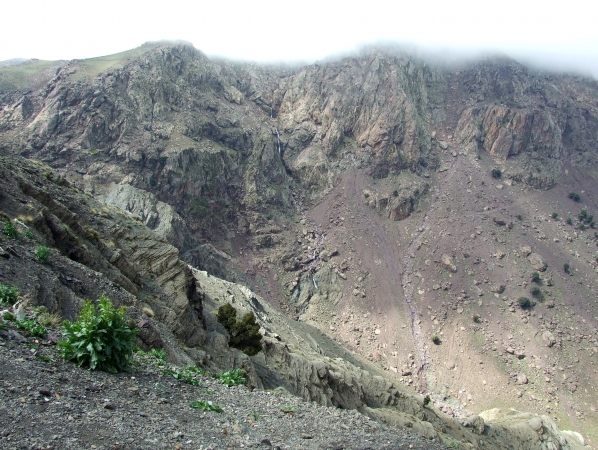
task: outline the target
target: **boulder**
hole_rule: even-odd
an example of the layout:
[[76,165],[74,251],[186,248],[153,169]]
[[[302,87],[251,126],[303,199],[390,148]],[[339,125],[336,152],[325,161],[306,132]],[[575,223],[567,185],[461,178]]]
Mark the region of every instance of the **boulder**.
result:
[[529,253],[528,259],[533,268],[539,272],[544,272],[547,268],[548,267],[546,262],[539,254],[535,253],[531,253],[530,255]]

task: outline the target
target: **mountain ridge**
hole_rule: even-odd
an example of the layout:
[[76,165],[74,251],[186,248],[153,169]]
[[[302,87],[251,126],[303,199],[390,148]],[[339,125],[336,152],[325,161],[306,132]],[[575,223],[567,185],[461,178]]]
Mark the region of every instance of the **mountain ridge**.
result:
[[[556,416],[593,437],[596,418],[593,393],[577,391],[591,387],[596,374],[590,367],[595,358],[597,319],[591,315],[596,290],[593,230],[577,220],[570,226],[564,218],[577,216],[576,208],[597,211],[595,192],[598,127],[598,88],[595,80],[535,71],[512,61],[486,60],[445,68],[400,51],[370,49],[357,56],[292,69],[210,59],[188,45],[159,45],[87,80],[77,73],[89,73],[81,61],[68,62],[42,89],[27,94],[3,93],[0,127],[1,151],[42,160],[88,194],[133,213],[178,249],[186,263],[220,277],[249,286],[282,312],[311,324],[397,378],[423,392],[439,392],[459,407],[503,402],[538,411],[540,398]],[[548,300],[527,311],[517,307],[517,298],[529,294],[531,275],[539,258],[547,263],[540,288]],[[490,378],[480,385],[472,359],[479,360]],[[566,261],[575,267],[575,278],[562,277],[560,269]],[[571,354],[587,349],[587,361],[575,361]],[[556,390],[553,371],[568,376]],[[543,337],[548,332],[558,344],[545,347]],[[580,205],[566,197],[571,192],[581,193]],[[587,322],[572,323],[569,308]],[[534,382],[518,385],[521,372]],[[440,336],[441,345],[432,344],[431,335]],[[513,385],[514,395],[499,388]],[[510,349],[524,357],[510,359]]]

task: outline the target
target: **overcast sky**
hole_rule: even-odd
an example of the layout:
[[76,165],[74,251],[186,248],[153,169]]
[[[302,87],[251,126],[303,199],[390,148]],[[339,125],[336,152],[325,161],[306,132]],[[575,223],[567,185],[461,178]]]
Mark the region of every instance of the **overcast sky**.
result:
[[360,1],[314,0],[289,1],[281,0],[212,0],[208,1],[176,0],[105,0],[99,1],[77,0],[21,0],[3,3],[0,7],[0,61],[14,58],[66,59],[94,57],[131,49],[145,42],[165,39],[190,41],[197,48],[208,54],[255,61],[286,61],[293,60],[314,61],[339,52],[349,51],[361,45],[383,41],[410,42],[426,48],[467,51],[480,50],[502,51],[515,56],[523,56],[572,69],[590,71],[598,77],[598,0],[446,0],[442,1],[422,0],[364,0]]

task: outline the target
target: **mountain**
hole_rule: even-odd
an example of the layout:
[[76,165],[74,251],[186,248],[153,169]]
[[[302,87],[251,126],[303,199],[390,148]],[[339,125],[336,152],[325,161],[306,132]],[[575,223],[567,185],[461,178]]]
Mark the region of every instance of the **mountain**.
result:
[[[165,252],[189,264],[177,269],[181,292],[196,284],[203,300],[195,315],[187,316],[198,299],[175,301],[160,293],[169,277],[155,279],[152,294],[166,302],[158,321],[196,352],[187,357],[207,363],[219,341],[205,331],[195,337],[185,320],[211,321],[205,302],[232,297],[234,289],[251,289],[271,315],[278,317],[276,326],[263,327],[311,355],[296,366],[281,348],[254,357],[255,383],[271,388],[281,384],[297,395],[343,407],[378,407],[366,400],[374,384],[368,377],[361,381],[364,398],[343,401],[336,381],[321,390],[304,387],[305,369],[318,354],[380,376],[403,389],[429,394],[441,412],[459,416],[495,408],[512,408],[550,416],[560,428],[579,431],[593,444],[598,423],[595,360],[598,352],[596,302],[598,264],[595,232],[598,123],[598,85],[594,79],[533,70],[506,58],[489,58],[457,64],[421,59],[397,48],[369,48],[356,55],[301,67],[275,66],[210,59],[190,45],[155,43],[113,56],[54,63],[52,77],[47,65],[13,65],[0,68],[0,80],[20,80],[0,85],[0,146],[9,167],[24,163],[17,156],[39,161],[50,175],[98,204],[95,211],[118,211],[158,239]],[[67,256],[108,275],[122,287],[128,270],[94,256],[80,262],[76,252],[55,237],[51,244]],[[291,381],[270,370],[275,365],[293,367]],[[209,295],[212,282],[228,287]],[[124,287],[137,299],[139,287]],[[57,216],[72,229],[74,221]]]

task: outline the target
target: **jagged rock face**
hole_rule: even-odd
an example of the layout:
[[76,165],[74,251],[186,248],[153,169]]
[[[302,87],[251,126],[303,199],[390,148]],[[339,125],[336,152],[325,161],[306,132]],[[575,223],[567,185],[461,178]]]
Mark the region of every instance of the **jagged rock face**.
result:
[[[119,209],[111,208],[85,195],[55,173],[47,166],[11,157],[1,157],[0,181],[1,185],[0,210],[10,218],[21,217],[34,235],[33,240],[14,244],[18,246],[43,244],[56,249],[57,253],[52,255],[49,269],[40,268],[29,250],[18,251],[4,263],[11,274],[3,278],[6,283],[12,279],[33,302],[47,306],[49,310],[70,318],[76,317],[81,301],[86,298],[96,298],[103,294],[113,297],[114,302],[128,306],[133,316],[141,316],[141,310],[144,305],[152,309],[156,318],[168,331],[190,347],[198,346],[205,341],[202,304],[202,293],[188,266],[179,260],[177,249]],[[31,272],[35,287],[26,286],[22,276]],[[58,272],[59,276],[51,276],[52,268]],[[23,266],[17,272],[15,264]]]

